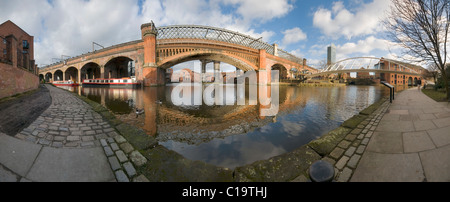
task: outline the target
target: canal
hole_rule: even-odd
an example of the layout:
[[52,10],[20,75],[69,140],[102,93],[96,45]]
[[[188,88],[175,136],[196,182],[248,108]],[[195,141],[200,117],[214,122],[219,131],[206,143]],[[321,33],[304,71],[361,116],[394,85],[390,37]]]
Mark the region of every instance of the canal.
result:
[[[269,107],[256,103],[251,104],[249,93],[240,96],[235,86],[222,86],[222,95],[218,99],[222,101],[222,105],[218,105],[217,98],[212,100],[205,95],[205,85],[181,92],[174,86],[166,86],[137,89],[90,88],[84,87],[68,88],[77,93],[103,105],[113,112],[122,121],[143,129],[150,135],[155,137],[160,144],[192,160],[199,160],[215,165],[232,169],[236,167],[282,154],[293,150],[315,139],[337,127],[344,121],[356,114],[382,97],[389,95],[389,90],[383,86],[351,86],[329,87],[313,87],[279,86],[278,92],[279,102],[275,116],[263,116],[261,111]],[[245,105],[238,104],[238,100],[245,96]],[[250,89],[247,85],[246,92]]]

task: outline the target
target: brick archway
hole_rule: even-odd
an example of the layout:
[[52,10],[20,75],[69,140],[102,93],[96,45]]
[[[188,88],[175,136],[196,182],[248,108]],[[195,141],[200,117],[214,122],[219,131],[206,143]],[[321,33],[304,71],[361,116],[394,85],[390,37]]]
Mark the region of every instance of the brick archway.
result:
[[116,56],[107,61],[103,67],[104,74],[101,76],[104,78],[118,78],[135,76],[136,72],[135,60],[131,59],[130,57],[124,56]]
[[81,82],[78,79],[79,71],[78,69],[72,66],[68,68],[67,68],[65,72],[64,71],[65,76],[65,80],[71,80],[75,82]]
[[223,62],[234,66],[244,71],[259,70],[259,68],[248,61],[242,58],[229,54],[218,51],[204,50],[205,51],[200,51],[193,53],[188,52],[179,54],[169,57],[168,57],[161,61],[157,63],[160,68],[166,69],[171,67],[177,64],[194,60],[201,60],[203,59]]
[[92,79],[99,78],[101,77],[100,72],[100,65],[94,62],[89,62],[85,64],[84,64],[80,70],[81,82],[85,79]]

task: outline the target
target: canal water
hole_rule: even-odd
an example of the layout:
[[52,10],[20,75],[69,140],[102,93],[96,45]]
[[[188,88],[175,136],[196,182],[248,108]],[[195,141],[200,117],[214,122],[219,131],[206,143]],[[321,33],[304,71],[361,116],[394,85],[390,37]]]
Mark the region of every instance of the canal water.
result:
[[[293,150],[315,139],[339,126],[343,122],[378,100],[382,97],[389,95],[389,90],[383,86],[351,86],[329,87],[313,87],[279,86],[278,92],[265,89],[268,95],[278,95],[279,101],[277,108],[270,116],[263,116],[261,111],[268,109],[270,105],[261,105],[259,101],[255,103],[250,102],[252,98],[248,92],[250,88],[247,86],[245,95],[238,92],[235,86],[221,86],[222,93],[215,93],[223,96],[208,95],[205,85],[193,87],[181,91],[175,86],[168,86],[134,89],[95,88],[81,87],[68,89],[108,107],[120,120],[144,129],[148,134],[155,137],[161,145],[178,153],[191,160],[197,160],[223,167],[232,168],[279,155]],[[237,102],[245,97],[244,105]],[[135,109],[143,113],[137,114]]]

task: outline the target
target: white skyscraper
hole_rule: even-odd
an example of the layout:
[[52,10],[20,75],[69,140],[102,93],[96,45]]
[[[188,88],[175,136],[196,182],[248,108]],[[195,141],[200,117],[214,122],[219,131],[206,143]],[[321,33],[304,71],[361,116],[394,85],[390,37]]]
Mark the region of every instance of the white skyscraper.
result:
[[327,51],[327,65],[334,64],[336,61],[336,48],[334,44],[331,44],[331,46],[328,46]]

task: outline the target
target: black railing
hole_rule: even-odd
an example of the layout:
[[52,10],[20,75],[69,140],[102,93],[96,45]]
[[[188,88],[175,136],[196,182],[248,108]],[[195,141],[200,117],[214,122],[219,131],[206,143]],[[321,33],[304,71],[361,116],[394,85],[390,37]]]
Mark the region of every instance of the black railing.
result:
[[395,87],[392,85],[384,81],[381,81],[381,83],[390,89],[390,103],[392,103],[392,100],[395,100],[395,96],[394,95],[395,91]]

